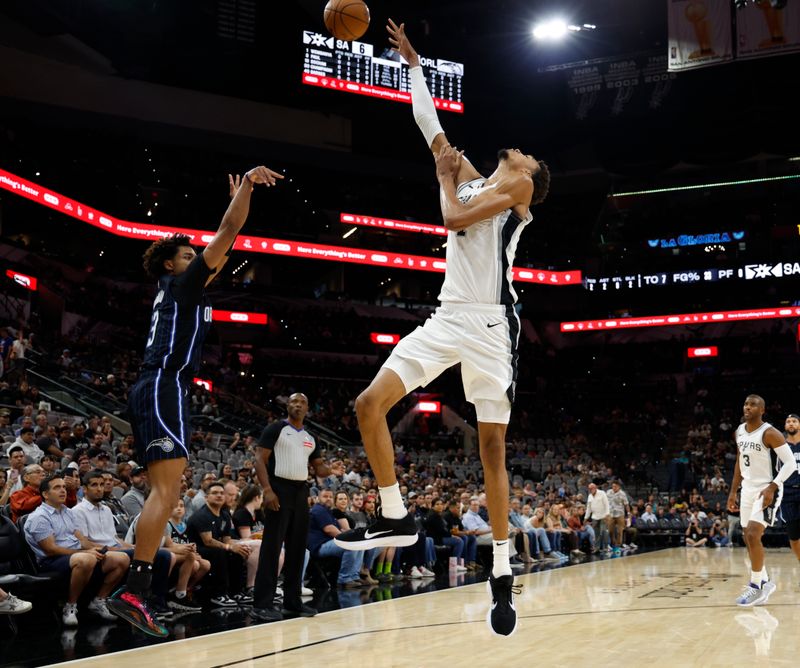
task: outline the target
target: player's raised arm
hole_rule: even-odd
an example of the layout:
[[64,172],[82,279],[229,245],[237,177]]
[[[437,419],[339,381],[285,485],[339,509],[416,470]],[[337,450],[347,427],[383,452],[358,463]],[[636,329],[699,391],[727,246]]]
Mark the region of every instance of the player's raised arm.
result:
[[268,187],[276,185],[278,179],[284,179],[282,175],[263,166],[259,166],[248,171],[245,175],[242,185],[235,194],[224,216],[217,232],[204,251],[203,256],[207,266],[211,269],[217,269],[222,262],[244,224],[249,212],[251,192],[256,184],[264,184]]
[[455,174],[459,173],[463,155],[448,145],[443,145],[436,157],[437,178],[440,184],[440,202],[444,226],[449,230],[461,231],[474,224],[488,219],[500,212],[523,204],[527,207],[531,199],[533,188],[532,180],[521,174],[506,178],[498,182],[497,187],[485,191],[465,203],[460,202],[456,195]]
[[[393,20],[389,18],[387,28],[390,35],[389,39],[394,51],[398,52],[409,64],[409,75],[411,84],[412,108],[415,120],[435,157],[443,146],[449,146],[449,142],[439,121],[433,99],[427,86],[418,55],[405,34],[404,24],[397,25]],[[454,177],[456,182],[461,183],[481,176],[468,160],[462,159],[459,171]]]

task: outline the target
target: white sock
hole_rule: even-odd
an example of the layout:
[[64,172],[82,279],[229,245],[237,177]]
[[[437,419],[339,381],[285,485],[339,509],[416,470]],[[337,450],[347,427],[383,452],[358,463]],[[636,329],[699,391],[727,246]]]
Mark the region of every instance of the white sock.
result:
[[509,558],[509,540],[499,541],[493,540],[493,563],[492,574],[495,578],[512,574]]
[[762,579],[761,575],[761,571],[751,571],[751,584],[755,585],[755,586],[760,588]]
[[379,492],[381,503],[381,511],[384,517],[392,519],[401,519],[406,516],[407,511],[402,499],[399,488],[399,482],[387,487],[379,487]]
[[765,566],[761,569],[760,574],[760,582],[765,582],[769,581],[769,577]]
[[175,593],[176,597],[179,599],[186,597],[187,593],[186,591],[182,591],[176,590]]

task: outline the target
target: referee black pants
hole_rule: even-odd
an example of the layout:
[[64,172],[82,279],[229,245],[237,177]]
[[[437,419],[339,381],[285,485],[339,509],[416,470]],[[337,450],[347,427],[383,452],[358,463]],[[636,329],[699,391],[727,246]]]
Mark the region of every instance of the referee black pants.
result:
[[254,590],[254,607],[261,608],[273,607],[277,583],[279,560],[281,548],[285,543],[285,553],[283,571],[284,578],[283,587],[285,608],[296,610],[301,606],[302,571],[304,562],[309,522],[308,487],[305,482],[299,485],[290,481],[283,482],[279,479],[272,479],[272,489],[277,495],[280,507],[278,511],[265,510],[265,523]]

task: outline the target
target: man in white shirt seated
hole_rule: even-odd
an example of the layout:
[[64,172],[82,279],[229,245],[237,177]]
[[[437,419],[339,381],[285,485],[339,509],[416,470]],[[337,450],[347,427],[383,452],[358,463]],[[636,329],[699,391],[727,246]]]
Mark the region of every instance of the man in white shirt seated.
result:
[[[476,536],[478,546],[485,545],[492,546],[492,527],[483,519],[479,513],[480,509],[480,500],[476,495],[470,498],[468,511],[462,515],[461,521],[465,531],[469,532]],[[509,558],[513,557],[517,555],[517,551],[512,541],[509,541]],[[512,567],[518,565],[512,559]]]
[[[84,474],[82,482],[84,493],[84,499],[74,507],[74,513],[78,528],[90,541],[107,547],[109,552],[121,552],[127,554],[129,559],[133,559],[134,545],[120,540],[117,536],[116,527],[111,510],[102,502],[105,492],[105,482],[102,470],[93,470]],[[167,607],[166,600],[168,589],[168,582],[173,563],[173,555],[165,549],[159,549],[155,558],[152,578],[153,598],[151,605],[156,616],[161,619],[169,619],[173,614],[171,608]]]
[[648,503],[645,507],[645,512],[641,515],[641,520],[647,522],[657,522],[657,517],[652,511],[652,505]]

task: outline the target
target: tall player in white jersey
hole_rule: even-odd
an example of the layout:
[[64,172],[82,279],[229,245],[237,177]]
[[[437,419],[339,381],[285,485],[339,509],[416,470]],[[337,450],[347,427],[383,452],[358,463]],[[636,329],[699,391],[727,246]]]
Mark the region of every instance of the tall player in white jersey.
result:
[[512,148],[500,151],[498,168],[486,179],[450,145],[442,129],[416,53],[405,35],[404,27],[390,20],[387,28],[392,46],[409,64],[414,117],[435,157],[444,225],[448,229],[447,266],[438,309],[426,323],[400,341],[369,387],[357,398],[356,409],[363,442],[379,487],[382,513],[375,525],[341,534],[333,540],[344,549],[361,550],[384,546],[408,546],[417,541],[416,525],[403,504],[394,470],[394,451],[385,415],[400,399],[420,386],[425,386],[450,367],[460,362],[465,396],[475,406],[493,542],[494,563],[489,582],[493,602],[487,619],[494,634],[509,635],[516,629],[516,613],[513,606],[513,580],[509,560],[508,525],[508,477],[505,464],[505,435],[514,397],[520,322],[514,307],[517,298],[512,286],[512,265],[521,231],[531,221],[530,206],[544,200],[549,186],[549,169],[531,156]]
[[[773,525],[783,494],[783,484],[796,469],[794,456],[782,433],[763,420],[765,409],[764,399],[758,395],[749,395],[744,402],[742,423],[737,429],[735,436],[738,453],[727,505],[729,511],[736,512],[736,494],[741,485],[741,497],[739,506],[740,520],[751,563],[750,581],[736,601],[739,606],[746,607],[765,604],[777,586],[769,578],[765,565],[765,555],[761,540],[766,527]],[[781,460],[781,470],[775,475],[776,458]]]

